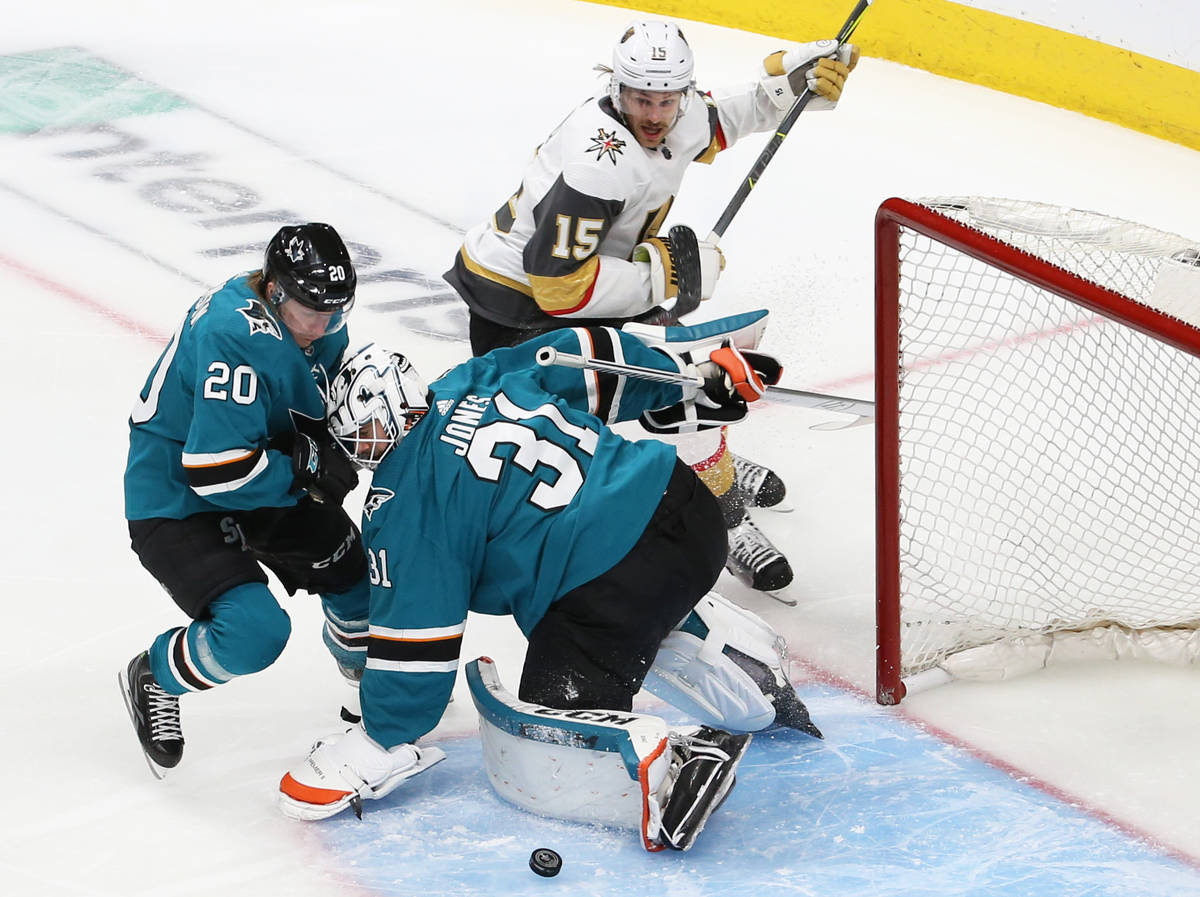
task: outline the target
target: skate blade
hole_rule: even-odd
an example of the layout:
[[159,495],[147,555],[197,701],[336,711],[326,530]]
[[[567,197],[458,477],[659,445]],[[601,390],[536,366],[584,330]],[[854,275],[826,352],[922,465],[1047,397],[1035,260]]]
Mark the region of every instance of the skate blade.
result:
[[785,606],[794,607],[798,604],[798,599],[790,595],[789,591],[789,587],[785,587],[777,590],[765,590],[762,592]]
[[[126,709],[136,734],[137,730],[136,715],[133,704],[132,690],[125,670],[120,670],[118,674],[118,683]],[[156,764],[144,750],[142,750],[143,756],[151,772],[157,779],[161,780],[165,778],[167,769]]]
[[790,513],[794,510],[794,506],[785,498],[776,504],[768,506],[754,505],[753,508],[757,510],[779,513]]

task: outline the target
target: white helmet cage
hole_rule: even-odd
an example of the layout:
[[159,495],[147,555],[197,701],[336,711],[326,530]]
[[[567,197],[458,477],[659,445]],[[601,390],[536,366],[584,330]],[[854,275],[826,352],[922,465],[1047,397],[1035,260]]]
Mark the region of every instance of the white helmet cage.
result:
[[694,86],[694,59],[691,49],[679,28],[674,23],[665,21],[644,21],[631,24],[613,50],[611,75],[609,81],[609,95],[616,110],[624,116],[625,111],[621,103],[621,90],[622,86],[650,91],[681,91],[679,114],[684,113]]
[[405,356],[372,343],[357,350],[341,367],[330,383],[326,398],[326,416],[330,432],[352,460],[364,468],[373,470],[390,450],[428,411],[428,387]]

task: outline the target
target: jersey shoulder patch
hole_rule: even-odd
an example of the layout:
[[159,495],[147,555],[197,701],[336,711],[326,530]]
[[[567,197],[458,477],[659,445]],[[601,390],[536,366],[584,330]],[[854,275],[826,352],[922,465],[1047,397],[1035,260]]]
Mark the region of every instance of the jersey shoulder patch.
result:
[[256,296],[247,298],[244,305],[236,310],[243,316],[248,325],[250,337],[261,332],[267,334],[282,342],[282,334],[278,323],[263,301]]
[[374,513],[378,510],[388,501],[395,497],[395,492],[389,489],[382,487],[372,486],[369,491],[364,501],[363,510],[363,514],[369,522],[372,518]]

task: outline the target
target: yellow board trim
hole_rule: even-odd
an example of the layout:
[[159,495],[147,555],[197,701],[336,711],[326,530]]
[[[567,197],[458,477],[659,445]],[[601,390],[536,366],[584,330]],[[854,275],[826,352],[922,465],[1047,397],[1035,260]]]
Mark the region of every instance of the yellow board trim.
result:
[[[1090,39],[945,0],[877,0],[865,14],[853,38],[863,53],[1071,110],[1200,150],[1200,73]],[[781,4],[768,0],[589,0],[598,3],[762,33],[795,42],[833,36],[851,10],[852,0],[808,0],[804,3]]]

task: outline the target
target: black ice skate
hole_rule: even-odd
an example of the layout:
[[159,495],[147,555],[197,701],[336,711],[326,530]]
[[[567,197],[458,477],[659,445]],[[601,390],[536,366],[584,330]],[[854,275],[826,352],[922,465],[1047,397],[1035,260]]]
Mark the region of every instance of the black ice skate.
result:
[[150,669],[148,653],[142,652],[131,660],[126,668],[118,673],[118,680],[126,706],[152,773],[160,779],[181,761],[184,744],[180,723],[179,697],[165,692],[156,681]]
[[791,505],[786,500],[786,486],[774,471],[738,455],[730,453],[733,457],[735,485],[748,497],[750,504],[756,507],[780,511],[792,511]]
[[787,560],[755,525],[747,514],[738,524],[728,530],[729,548],[726,567],[732,574],[755,590],[767,592],[785,604],[795,604],[795,601],[773,593],[785,588],[792,582],[793,572]]
[[661,843],[673,849],[686,850],[691,847],[710,816],[724,801],[736,781],[735,770],[752,738],[749,734],[737,735],[703,725],[694,735],[684,736],[672,732],[670,745],[672,751],[670,776],[675,779],[662,813],[662,826],[658,837]]

